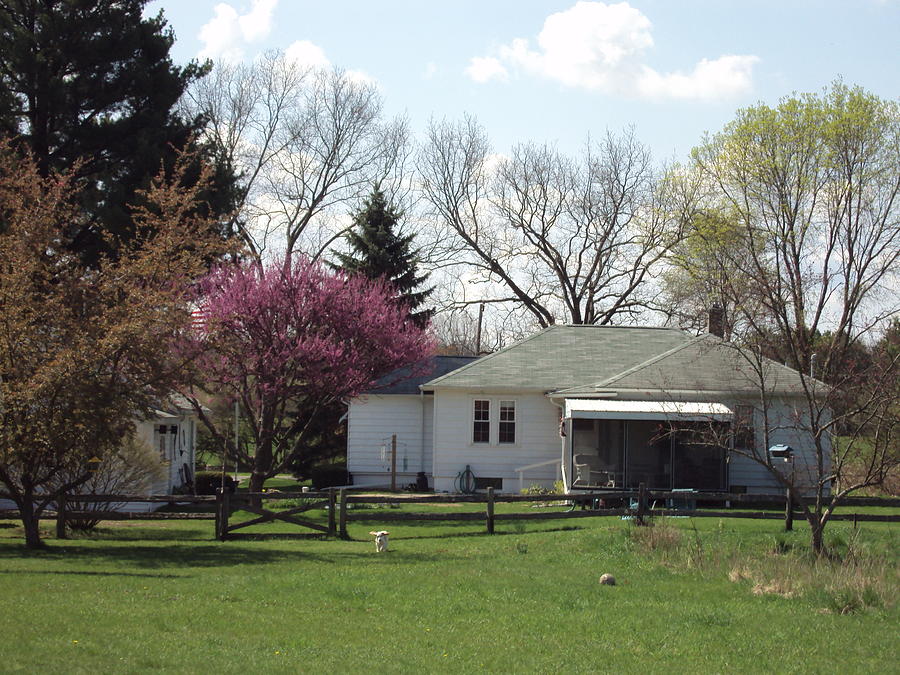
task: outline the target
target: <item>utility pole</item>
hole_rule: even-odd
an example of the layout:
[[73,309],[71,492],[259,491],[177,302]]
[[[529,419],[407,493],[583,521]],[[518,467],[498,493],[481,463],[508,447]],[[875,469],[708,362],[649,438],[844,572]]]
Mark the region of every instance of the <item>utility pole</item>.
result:
[[396,473],[397,439],[396,433],[391,436],[391,491],[396,491]]
[[483,316],[486,303],[482,302],[479,305],[479,310],[476,334],[476,339],[475,356],[480,356],[481,352],[482,330]]

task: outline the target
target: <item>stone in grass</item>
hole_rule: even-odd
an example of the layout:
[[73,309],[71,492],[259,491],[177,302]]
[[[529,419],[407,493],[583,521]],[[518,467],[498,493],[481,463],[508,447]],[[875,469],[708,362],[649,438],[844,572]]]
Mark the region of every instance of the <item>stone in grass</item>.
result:
[[600,577],[599,582],[602,585],[608,585],[612,586],[616,584],[615,578],[610,573],[605,573]]

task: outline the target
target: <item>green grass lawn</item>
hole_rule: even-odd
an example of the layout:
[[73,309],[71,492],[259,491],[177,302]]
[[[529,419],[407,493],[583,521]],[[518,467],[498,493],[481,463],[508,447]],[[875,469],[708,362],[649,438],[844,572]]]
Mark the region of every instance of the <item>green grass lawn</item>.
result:
[[[498,535],[483,535],[483,523],[391,523],[391,552],[377,556],[367,531],[381,528],[382,509],[360,509],[350,527],[351,542],[314,537],[213,542],[211,522],[134,522],[109,526],[90,536],[61,542],[48,537],[46,551],[26,552],[16,522],[0,520],[0,573],[4,611],[0,615],[0,672],[443,672],[898,672],[897,531],[892,525],[832,523],[827,538],[852,564],[820,563],[817,570],[806,560],[807,528],[798,522],[793,533],[781,533],[778,521],[667,519],[648,529],[611,517],[558,521],[498,522]],[[598,585],[598,577],[608,571],[619,581],[615,587]],[[261,532],[287,532],[288,525],[258,527]],[[461,508],[409,506],[410,511]],[[524,507],[500,504],[498,511]]]

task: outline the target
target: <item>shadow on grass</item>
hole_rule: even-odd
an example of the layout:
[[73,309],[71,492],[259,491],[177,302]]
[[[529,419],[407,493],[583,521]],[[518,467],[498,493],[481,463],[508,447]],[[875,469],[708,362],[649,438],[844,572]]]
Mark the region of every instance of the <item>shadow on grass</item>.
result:
[[150,569],[211,567],[224,567],[242,564],[266,564],[290,561],[317,561],[328,562],[341,555],[341,551],[324,555],[296,549],[280,549],[267,546],[243,546],[237,542],[177,545],[173,540],[173,546],[141,545],[130,542],[84,541],[71,540],[65,542],[55,541],[38,550],[26,549],[24,544],[0,546],[0,560],[28,558],[44,562],[55,561],[84,567],[93,563],[123,564],[137,568]]
[[[327,564],[354,564],[363,560],[372,561],[376,553],[366,548],[354,546],[354,550],[338,549],[345,542],[335,541],[325,545],[335,545],[335,551],[313,552],[297,548],[274,548],[264,542],[244,542],[234,541],[201,545],[193,543],[169,546],[136,545],[131,542],[103,542],[55,541],[38,550],[26,549],[24,545],[0,545],[0,565],[6,560],[30,560],[41,563],[60,563],[61,570],[19,570],[23,574],[39,573],[54,574],[88,574],[120,576],[142,576],[142,573],[94,570],[90,571],[66,571],[65,566],[83,568],[104,564],[121,565],[138,569],[157,570],[175,569],[186,571],[181,574],[164,573],[146,574],[159,577],[190,577],[189,568],[211,568],[241,565],[261,565],[291,562],[298,563],[311,562]],[[400,559],[411,562],[428,562],[447,559],[446,554],[417,553],[404,553],[393,558],[396,563]],[[3,571],[11,574],[17,571]]]
[[[443,533],[439,532],[428,534],[390,534],[390,541],[401,540],[446,539],[462,537],[492,537],[517,536],[558,532],[577,531],[584,529],[583,527],[569,525],[550,528],[519,531],[497,531],[491,536],[484,531]],[[350,541],[371,541],[371,538],[361,538],[351,537]],[[410,523],[403,523],[406,526]]]
[[136,527],[132,528],[114,527],[99,527],[90,532],[74,533],[70,535],[70,541],[167,541],[190,542],[209,542],[214,539],[212,525],[208,531],[200,531],[191,528],[153,527]]
[[79,576],[125,577],[146,578],[173,579],[183,578],[186,575],[159,573],[112,572],[90,571],[42,570],[30,570],[0,570],[0,575],[41,575],[68,576],[72,575]]

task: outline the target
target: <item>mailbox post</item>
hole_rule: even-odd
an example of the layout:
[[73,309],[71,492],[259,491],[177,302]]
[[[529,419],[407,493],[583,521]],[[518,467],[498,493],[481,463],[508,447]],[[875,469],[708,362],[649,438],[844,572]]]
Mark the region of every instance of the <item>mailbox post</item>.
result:
[[770,447],[768,451],[770,460],[781,459],[786,463],[791,462],[791,471],[789,481],[789,486],[786,490],[785,525],[785,531],[792,531],[793,527],[793,495],[794,465],[794,451],[791,446],[783,444],[778,444]]

